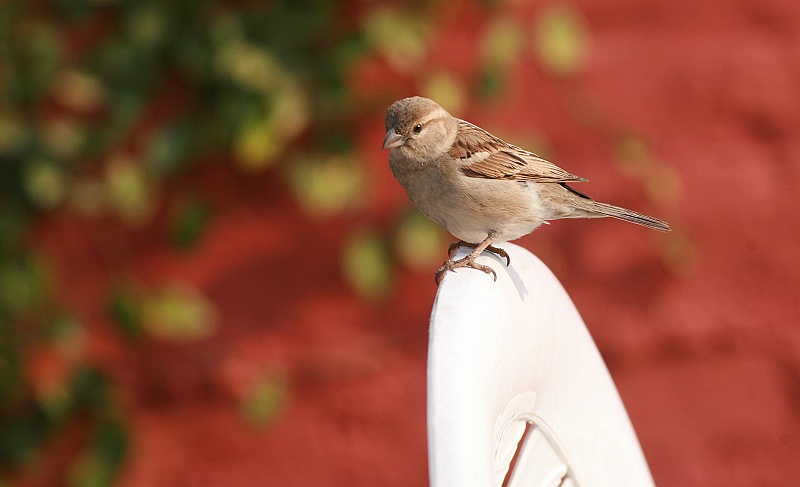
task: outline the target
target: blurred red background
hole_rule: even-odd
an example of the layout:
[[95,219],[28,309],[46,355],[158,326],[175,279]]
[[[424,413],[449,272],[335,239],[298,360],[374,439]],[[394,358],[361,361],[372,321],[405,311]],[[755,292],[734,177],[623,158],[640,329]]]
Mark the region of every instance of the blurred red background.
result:
[[[592,181],[578,188],[596,198],[669,220],[674,230],[664,235],[613,220],[557,221],[518,241],[553,269],[575,301],[610,368],[659,486],[791,485],[800,474],[800,256],[797,194],[800,182],[800,4],[790,1],[677,1],[465,2],[409,2],[386,7],[350,1],[329,11],[308,45],[339,66],[341,93],[314,81],[314,69],[294,69],[290,57],[275,56],[297,84],[279,85],[265,117],[241,120],[228,141],[183,156],[195,162],[156,179],[141,171],[165,122],[191,118],[208,100],[200,82],[168,69],[144,91],[147,99],[120,137],[57,174],[65,197],[36,196],[50,176],[20,178],[34,209],[21,241],[48,273],[53,302],[74,321],[66,340],[30,339],[19,346],[26,394],[4,410],[3,427],[10,431],[32,409],[51,417],[73,390],[65,386],[75,369],[91,367],[107,384],[100,421],[94,405],[49,421],[50,428],[20,461],[3,460],[3,475],[9,485],[303,485],[307,486],[426,485],[425,374],[428,316],[436,291],[432,273],[445,257],[449,239],[412,212],[380,149],[384,109],[397,98],[418,94],[433,97],[451,111]],[[57,122],[103,124],[116,99],[112,87],[100,91],[100,108],[73,106],[58,87],[70,81],[114,84],[81,64],[110,32],[158,27],[158,7],[128,23],[129,7],[87,5],[76,21],[59,18],[64,3],[9,15],[9,37],[44,23],[66,46],[43,95],[27,106],[35,137],[59,137]],[[242,42],[228,61],[220,47],[213,66],[230,66],[234,80],[258,92],[263,73],[274,73],[269,43]],[[263,17],[304,11],[236,2],[208,4],[202,14],[224,38],[254,9]],[[105,458],[102,429],[108,417],[120,428],[118,461]],[[38,313],[11,314],[24,332]],[[349,35],[358,39],[358,49],[331,49]],[[275,108],[278,100],[291,99],[285,112]],[[92,190],[107,195],[93,203]],[[237,68],[236,59],[256,59]]]

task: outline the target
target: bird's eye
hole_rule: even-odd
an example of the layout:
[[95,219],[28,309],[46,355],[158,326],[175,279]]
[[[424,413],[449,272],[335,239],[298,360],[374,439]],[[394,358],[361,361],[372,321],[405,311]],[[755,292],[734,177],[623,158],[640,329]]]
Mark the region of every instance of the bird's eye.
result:
[[420,133],[422,129],[422,124],[418,124],[414,126],[413,131],[415,133]]

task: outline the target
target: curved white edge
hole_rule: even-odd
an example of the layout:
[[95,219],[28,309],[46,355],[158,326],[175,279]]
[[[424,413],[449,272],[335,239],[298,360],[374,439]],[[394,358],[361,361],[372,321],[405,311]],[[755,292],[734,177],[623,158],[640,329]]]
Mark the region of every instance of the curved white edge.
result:
[[511,256],[511,265],[506,268],[505,261],[489,253],[480,256],[478,262],[492,266],[497,273],[497,282],[485,273],[472,269],[460,269],[445,276],[437,294],[431,317],[428,363],[428,419],[430,479],[432,487],[459,486],[494,486],[507,458],[507,445],[501,445],[502,431],[508,427],[501,417],[516,397],[528,394],[529,402],[518,413],[534,421],[568,465],[571,483],[585,487],[624,486],[646,487],[654,484],[632,426],[607,369],[577,310],[557,279],[539,259],[521,247],[509,243],[501,245]]

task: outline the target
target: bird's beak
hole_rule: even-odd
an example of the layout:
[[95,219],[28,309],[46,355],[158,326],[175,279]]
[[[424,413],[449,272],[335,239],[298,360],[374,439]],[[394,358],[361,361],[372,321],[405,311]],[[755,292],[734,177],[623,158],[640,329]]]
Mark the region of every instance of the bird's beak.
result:
[[383,144],[382,149],[391,149],[405,144],[406,140],[403,136],[397,133],[393,127],[387,131]]

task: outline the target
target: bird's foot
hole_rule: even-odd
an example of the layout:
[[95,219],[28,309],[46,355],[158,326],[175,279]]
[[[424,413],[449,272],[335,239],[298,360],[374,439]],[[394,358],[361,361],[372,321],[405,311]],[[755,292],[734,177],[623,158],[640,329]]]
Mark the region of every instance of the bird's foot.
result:
[[459,260],[448,260],[436,271],[435,278],[436,284],[439,285],[444,275],[447,271],[454,271],[459,268],[464,267],[470,267],[481,271],[492,276],[496,283],[497,277],[496,272],[490,267],[486,265],[478,264],[475,260],[476,257],[471,254]]
[[[451,244],[448,249],[448,256],[452,256],[453,252],[462,247],[475,248],[480,244],[469,243],[461,240]],[[506,251],[502,248],[496,247],[489,245],[484,249],[496,254],[506,259],[507,263],[506,265],[509,266],[510,264],[510,257]]]

